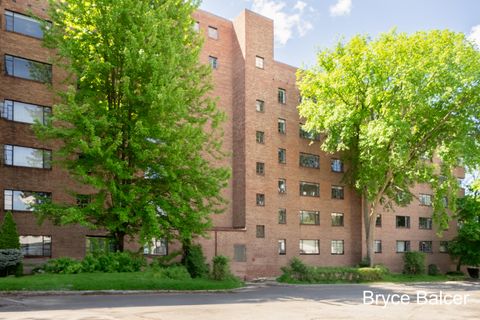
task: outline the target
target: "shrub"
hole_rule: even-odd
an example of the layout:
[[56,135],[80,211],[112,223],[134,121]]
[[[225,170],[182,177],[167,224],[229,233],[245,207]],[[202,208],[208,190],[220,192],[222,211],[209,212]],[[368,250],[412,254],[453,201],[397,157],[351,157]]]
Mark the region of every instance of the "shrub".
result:
[[219,256],[215,256],[212,260],[213,265],[212,269],[211,278],[215,280],[219,280],[220,281],[228,279],[233,278],[233,275],[230,270],[229,261],[228,257],[227,257],[220,255]]
[[191,279],[190,273],[188,271],[185,266],[168,266],[170,267],[163,268],[160,273],[162,278],[170,279],[175,280],[187,280]]
[[460,271],[450,271],[445,273],[447,274],[445,275],[454,276],[465,276],[464,272]]
[[361,261],[358,265],[359,269],[360,268],[370,267],[370,259],[367,257],[366,257],[361,260]]
[[382,274],[382,275],[386,275],[390,273],[390,272],[389,268],[382,264],[378,264],[374,266],[374,268],[380,270]]
[[414,274],[412,275],[420,274],[424,274],[425,272],[425,253],[421,252],[406,252],[404,255],[404,268],[403,273],[406,274]]
[[439,274],[439,270],[437,266],[434,264],[429,264],[428,267],[428,275],[430,275],[435,276]]
[[47,262],[44,266],[44,271],[48,273],[68,274],[72,274],[82,272],[82,265],[80,261],[67,257],[61,257],[63,258],[52,259]]
[[174,262],[174,258],[175,259],[182,254],[181,253],[180,251],[176,251],[164,256],[159,256],[154,258],[150,264],[150,267],[155,268],[159,268],[166,267],[179,264],[178,262]]
[[185,254],[182,262],[185,266],[190,274],[192,278],[199,278],[207,276],[209,271],[208,265],[206,264],[206,260],[203,254],[203,251],[200,245],[190,245],[185,248]]
[[368,268],[360,268],[358,269],[359,279],[362,281],[377,281],[382,280],[384,274],[384,270],[379,268],[373,267],[375,268],[366,267]]

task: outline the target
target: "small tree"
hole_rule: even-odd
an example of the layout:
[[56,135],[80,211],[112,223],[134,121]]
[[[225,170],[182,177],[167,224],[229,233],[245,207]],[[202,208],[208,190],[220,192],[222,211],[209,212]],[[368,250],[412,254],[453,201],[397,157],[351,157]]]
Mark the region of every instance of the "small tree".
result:
[[16,224],[10,211],[5,214],[3,223],[0,227],[0,276],[4,276],[15,273],[15,274],[20,275],[23,273],[22,258],[20,247],[19,236],[17,231]]
[[457,260],[457,271],[460,271],[461,265],[480,266],[480,190],[472,190],[473,194],[468,195],[458,200],[458,210],[456,216],[460,225],[457,236],[449,243],[448,247],[449,253],[452,258]]
[[20,249],[20,243],[15,221],[14,222],[13,216],[11,212],[7,212],[5,215],[3,224],[0,228],[0,249]]

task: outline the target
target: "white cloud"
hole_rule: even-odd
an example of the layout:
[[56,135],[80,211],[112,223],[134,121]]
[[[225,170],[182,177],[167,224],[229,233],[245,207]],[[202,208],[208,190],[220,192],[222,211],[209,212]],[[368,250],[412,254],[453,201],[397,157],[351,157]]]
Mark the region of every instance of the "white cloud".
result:
[[286,3],[282,1],[272,0],[253,0],[252,10],[273,20],[274,20],[274,27],[275,41],[281,45],[285,45],[292,37],[295,31],[301,37],[305,35],[309,30],[313,29],[313,25],[308,21],[307,21],[303,15],[304,10],[308,7],[307,3],[298,0],[292,10],[287,11]]
[[336,4],[331,6],[330,7],[330,15],[333,16],[341,16],[350,14],[350,13],[352,6],[352,1],[350,0],[338,0]]
[[477,26],[472,27],[469,36],[468,34],[468,39],[476,44],[479,49],[480,47],[480,25],[475,25]]

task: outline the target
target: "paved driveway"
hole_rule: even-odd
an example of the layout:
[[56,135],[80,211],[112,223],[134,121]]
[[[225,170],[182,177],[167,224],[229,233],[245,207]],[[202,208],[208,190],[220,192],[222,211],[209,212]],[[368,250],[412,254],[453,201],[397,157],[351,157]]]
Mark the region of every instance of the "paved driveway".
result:
[[480,283],[466,282],[445,282],[447,283],[424,284],[324,285],[296,286],[269,284],[255,284],[242,289],[223,293],[172,293],[105,295],[83,295],[77,294],[41,296],[0,296],[0,319],[16,320],[21,319],[77,320],[84,319],[106,320],[119,319],[131,320],[142,319],[179,319],[219,319],[223,320],[236,319],[316,319],[436,319],[480,319]]

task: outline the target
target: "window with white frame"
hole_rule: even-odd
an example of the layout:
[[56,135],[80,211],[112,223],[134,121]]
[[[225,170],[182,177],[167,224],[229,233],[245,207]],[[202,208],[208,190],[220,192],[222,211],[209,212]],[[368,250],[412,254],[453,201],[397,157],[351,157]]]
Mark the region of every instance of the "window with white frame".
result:
[[410,250],[410,241],[402,240],[398,240],[400,241],[396,241],[396,252],[398,253],[409,252]]
[[339,159],[331,159],[331,168],[332,172],[343,172],[343,162]]
[[286,149],[279,148],[278,151],[278,162],[282,164],[285,164],[286,162]]
[[281,134],[286,134],[286,120],[284,119],[279,118],[278,121],[278,132]]
[[51,151],[49,150],[40,149],[17,146],[11,145],[4,145],[4,164],[11,166],[27,167],[34,168],[51,169]]
[[374,243],[374,253],[381,253],[382,251],[382,241],[380,240],[375,240]]
[[256,171],[257,175],[264,175],[265,173],[265,164],[262,162],[256,162]]
[[278,180],[278,192],[284,194],[282,193],[286,193],[287,189],[286,191],[286,179],[281,178],[279,179]]
[[278,102],[282,104],[286,104],[286,90],[281,88],[278,88]]
[[286,239],[279,239],[278,242],[278,254],[281,255],[285,255],[286,253]]
[[408,216],[396,216],[396,227],[399,228],[410,228],[410,217]]
[[278,223],[281,224],[286,224],[287,222],[287,213],[285,208],[279,208],[278,211]]
[[331,254],[334,255],[343,255],[344,253],[344,240],[332,240],[331,243]]
[[218,67],[218,58],[213,56],[209,56],[209,61],[210,65],[212,68],[213,69],[217,69]]
[[208,28],[208,34],[209,38],[216,39],[218,39],[218,29],[216,27],[210,26]]
[[432,218],[424,217],[419,217],[419,229],[424,229],[431,230],[433,225],[432,220]]
[[313,211],[305,210],[301,210],[300,213],[300,224],[305,225],[318,225],[320,224],[320,220],[319,211]]
[[264,112],[264,101],[260,100],[256,100],[256,111],[259,112]]
[[264,69],[264,58],[259,56],[256,56],[255,61],[255,65],[257,68]]
[[300,254],[303,255],[314,254],[318,254],[320,253],[319,248],[319,240],[303,239],[302,238],[299,242],[299,246]]
[[432,206],[432,195],[428,194],[420,194],[419,197],[420,204],[426,206]]
[[256,194],[256,205],[259,206],[265,206],[265,195],[263,194]]

